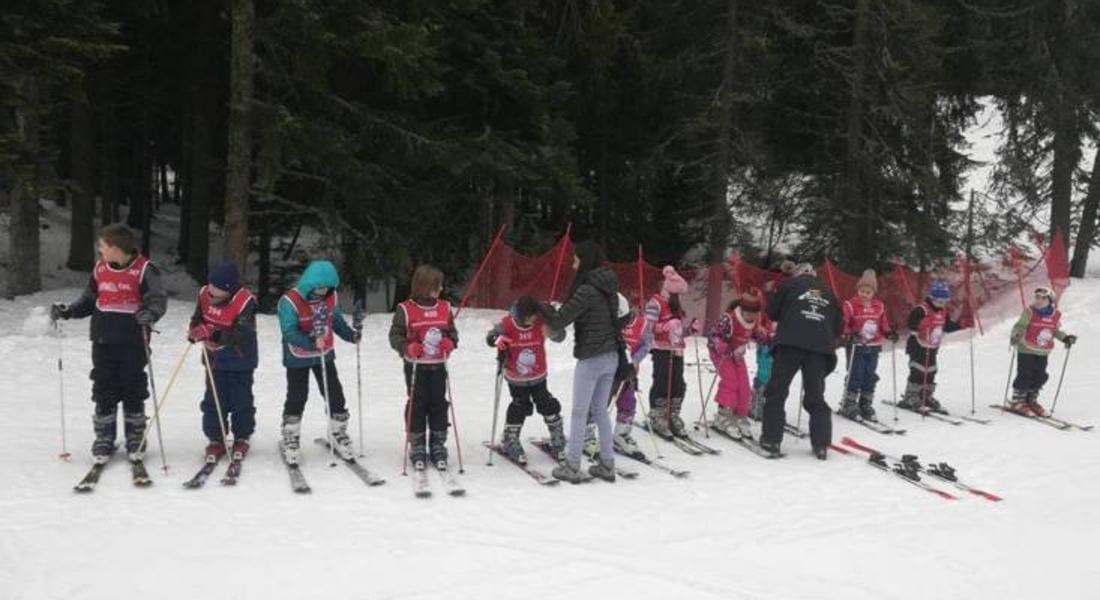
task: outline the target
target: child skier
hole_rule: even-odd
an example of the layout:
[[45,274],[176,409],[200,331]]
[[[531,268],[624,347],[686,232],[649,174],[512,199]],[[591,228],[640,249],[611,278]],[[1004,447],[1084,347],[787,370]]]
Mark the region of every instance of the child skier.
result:
[[751,341],[764,346],[769,340],[769,336],[760,319],[762,303],[761,294],[755,290],[747,290],[737,299],[732,302],[716,323],[708,337],[708,348],[711,360],[715,366],[719,379],[716,401],[718,408],[713,426],[736,439],[754,437],[748,416],[753,395],[744,356]]
[[349,415],[335,363],[335,335],[352,344],[358,342],[360,334],[349,326],[339,311],[337,289],[339,285],[339,276],[333,264],[327,261],[313,261],[308,265],[295,286],[284,294],[278,304],[278,317],[282,334],[283,364],[286,369],[287,389],[283,412],[281,449],[285,462],[292,465],[300,461],[301,419],[308,396],[309,376],[311,372],[328,403],[329,431],[336,453],[345,460],[354,459],[354,452],[347,430]]
[[404,372],[410,401],[405,410],[409,460],[417,470],[425,469],[428,458],[440,470],[446,470],[448,455],[446,444],[449,423],[448,413],[446,360],[457,346],[458,338],[450,303],[439,298],[443,288],[443,274],[431,265],[420,265],[412,276],[410,297],[401,303],[395,312],[389,334],[390,346],[404,358]]
[[948,315],[946,307],[951,297],[950,288],[945,280],[934,280],[932,284],[927,298],[911,310],[907,319],[907,325],[910,332],[906,349],[909,360],[910,371],[906,389],[902,400],[898,403],[899,407],[920,412],[945,412],[933,393],[936,386],[934,380],[938,370],[937,361],[938,350],[942,342],[943,334],[961,330],[962,326]]
[[[195,309],[190,322],[188,342],[204,344],[215,389],[211,388],[210,376],[204,376],[206,390],[201,403],[203,432],[209,442],[205,450],[206,462],[218,462],[226,451],[225,431],[231,431],[233,436],[232,460],[242,460],[249,450],[249,439],[255,429],[255,409],[252,389],[254,372],[258,363],[258,351],[255,321],[256,299],[248,289],[242,286],[237,267],[229,262],[214,269],[207,278],[208,282],[199,292]],[[214,403],[216,391],[218,403]]]
[[78,299],[70,305],[59,303],[51,305],[52,320],[91,317],[90,336],[92,343],[92,399],[95,404],[93,423],[95,439],[92,446],[93,459],[98,463],[106,463],[116,449],[117,423],[117,407],[120,402],[123,408],[125,447],[130,461],[142,461],[144,450],[143,441],[146,424],[144,401],[149,395],[146,372],[148,340],[151,326],[163,316],[166,310],[166,297],[159,270],[146,258],[140,255],[136,234],[123,224],[108,224],[99,231],[97,245],[100,258],[95,264],[88,285]]
[[885,304],[876,297],[878,288],[876,273],[868,268],[857,282],[857,295],[845,302],[842,306],[849,364],[845,394],[838,413],[850,419],[876,420],[873,406],[875,386],[879,378],[876,372],[883,339],[897,340],[897,334],[891,329],[887,318]]
[[500,448],[502,452],[515,462],[526,464],[527,459],[520,440],[521,431],[526,418],[532,415],[535,409],[542,415],[550,435],[549,443],[555,455],[563,460],[566,445],[560,403],[548,390],[546,381],[547,369],[545,346],[546,337],[558,343],[565,339],[564,331],[553,331],[547,327],[541,313],[540,305],[532,297],[524,296],[517,300],[503,319],[492,327],[486,338],[487,344],[496,348],[503,358],[503,376],[507,382],[512,400],[508,407]]
[[1046,416],[1046,411],[1037,401],[1038,393],[1048,378],[1047,368],[1048,356],[1054,345],[1054,340],[1059,340],[1068,348],[1076,342],[1077,337],[1060,330],[1061,313],[1056,309],[1054,293],[1048,288],[1041,287],[1035,290],[1034,301],[1022,314],[1012,329],[1010,340],[1017,349],[1017,374],[1013,382],[1013,393],[1009,408],[1023,415]]
[[683,437],[687,435],[680,413],[686,388],[684,377],[684,337],[692,333],[698,333],[696,320],[686,327],[683,321],[685,315],[681,307],[681,296],[687,292],[687,284],[671,265],[663,269],[664,278],[661,291],[653,296],[646,305],[646,320],[651,323],[654,334],[653,349],[651,353],[653,368],[653,381],[650,393],[651,410],[649,416],[649,426],[654,433],[663,438]]

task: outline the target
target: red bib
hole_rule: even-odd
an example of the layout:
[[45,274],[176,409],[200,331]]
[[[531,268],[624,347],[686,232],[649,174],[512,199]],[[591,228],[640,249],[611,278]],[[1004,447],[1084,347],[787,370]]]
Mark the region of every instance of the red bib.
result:
[[[226,331],[231,328],[243,309],[254,300],[253,294],[245,288],[240,288],[228,302],[215,303],[209,291],[209,286],[203,286],[199,293],[198,302],[204,323],[209,325],[219,332]],[[207,339],[204,344],[209,351],[219,351],[223,346]]]
[[654,338],[653,347],[658,350],[684,350],[685,344],[681,331],[673,332],[663,328],[670,320],[682,318],[681,316],[672,312],[668,299],[664,298],[661,294],[655,294],[651,300],[659,305],[660,311],[657,321],[657,326],[654,332]]
[[116,269],[110,266],[108,262],[101,259],[96,262],[94,269],[94,278],[96,285],[96,307],[99,311],[132,314],[137,312],[142,307],[142,296],[140,288],[149,261],[143,256],[137,256],[129,266],[122,269]]
[[1059,327],[1061,312],[1055,309],[1050,316],[1043,317],[1032,310],[1024,338],[1025,345],[1033,350],[1048,351],[1054,348],[1055,334]]
[[508,349],[505,365],[505,376],[510,381],[519,382],[534,381],[545,377],[547,370],[545,350],[545,339],[541,319],[535,318],[531,326],[527,328],[520,327],[510,316],[506,316],[501,322],[504,337],[509,338],[512,342]]
[[628,348],[628,352],[631,357],[642,345],[646,325],[646,321],[644,317],[636,313],[631,321],[622,331],[624,338]]
[[942,344],[943,330],[946,320],[946,310],[937,311],[927,303],[923,305],[925,316],[921,321],[916,332],[916,337],[919,344],[925,348],[934,349],[938,348]]
[[450,304],[444,300],[437,300],[432,306],[426,307],[420,305],[411,299],[403,302],[399,305],[405,315],[407,331],[406,338],[408,342],[416,342],[421,344],[423,348],[423,355],[418,359],[406,356],[407,361],[429,364],[436,364],[445,362],[448,358],[442,351],[440,344],[445,336],[443,332],[450,327],[451,311]]
[[337,304],[337,294],[335,290],[322,300],[308,301],[301,296],[297,289],[293,288],[284,294],[284,298],[288,299],[293,306],[298,317],[299,330],[312,339],[314,308],[324,303],[327,309],[326,313],[325,332],[322,349],[300,348],[288,342],[288,348],[292,355],[298,358],[315,358],[332,351],[334,344],[334,335],[333,324],[334,314]]
[[883,342],[886,328],[885,315],[885,304],[877,298],[873,298],[869,304],[865,305],[859,296],[846,301],[844,306],[845,322],[845,332],[858,334],[860,344],[871,346],[881,346]]

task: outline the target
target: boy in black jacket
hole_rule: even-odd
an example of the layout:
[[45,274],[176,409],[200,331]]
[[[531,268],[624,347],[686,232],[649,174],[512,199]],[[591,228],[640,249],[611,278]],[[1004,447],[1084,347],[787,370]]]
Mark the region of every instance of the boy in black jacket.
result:
[[126,450],[130,460],[142,460],[144,450],[145,417],[144,400],[149,396],[146,372],[148,336],[152,325],[165,314],[166,296],[158,269],[139,253],[137,236],[124,224],[110,224],[101,229],[98,236],[98,250],[101,257],[96,263],[88,284],[79,298],[70,305],[58,303],[51,306],[51,320],[91,317],[90,336],[92,343],[92,399],[96,405],[93,421],[95,437],[91,451],[96,462],[105,463],[114,452],[117,433],[117,407],[120,402],[123,407]]

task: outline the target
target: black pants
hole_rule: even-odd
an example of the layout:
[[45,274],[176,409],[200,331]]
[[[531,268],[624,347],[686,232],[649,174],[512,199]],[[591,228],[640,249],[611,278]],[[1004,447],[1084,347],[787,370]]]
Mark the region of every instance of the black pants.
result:
[[651,355],[653,370],[653,384],[650,391],[649,397],[652,406],[655,399],[674,398],[683,398],[686,391],[686,383],[684,377],[684,356],[676,356],[671,351],[659,350],[652,350]]
[[1048,356],[1025,353],[1020,352],[1017,356],[1017,373],[1013,383],[1013,388],[1018,391],[1037,393],[1049,379],[1049,375],[1047,371],[1048,361]]
[[[204,395],[200,407],[203,415],[202,426],[204,435],[210,440],[221,440],[223,430],[231,433],[236,440],[248,439],[253,433],[255,428],[255,409],[252,388],[254,370],[236,371],[212,370],[213,377],[217,392],[217,404],[215,402],[208,377]],[[223,423],[219,424],[219,406]],[[308,378],[306,382],[308,388]]]
[[549,392],[545,378],[541,381],[532,385],[517,385],[509,383],[509,389],[512,399],[507,409],[506,418],[506,424],[513,425],[522,425],[527,417],[531,416],[537,407],[538,413],[544,417],[560,414],[561,410],[560,402]]
[[786,346],[779,346],[773,350],[774,360],[771,377],[765,390],[766,400],[763,412],[761,441],[773,444],[781,444],[786,421],[785,404],[791,383],[796,373],[801,370],[804,396],[802,402],[809,415],[811,444],[815,448],[827,447],[831,442],[831,411],[824,399],[824,381],[829,369],[829,355]]
[[118,403],[122,403],[124,414],[144,414],[144,400],[149,397],[147,375],[145,370],[146,358],[144,347],[139,344],[106,344],[92,343],[92,368],[90,375],[92,382],[92,399],[96,405],[96,413],[100,415],[116,415]]
[[[409,433],[423,433],[428,429],[434,432],[445,432],[449,424],[448,415],[449,403],[447,399],[447,371],[445,365],[417,365],[411,406],[407,403],[405,407],[405,413]],[[406,361],[404,370],[407,391],[412,385],[413,366]]]
[[919,384],[934,384],[938,369],[937,362],[938,348],[926,348],[918,343],[910,336],[906,349],[909,360],[909,382]]
[[[318,389],[324,392],[323,380],[320,365],[314,365],[309,367],[293,368],[286,368],[287,391],[283,414],[289,416],[299,416],[303,414],[308,395],[309,374],[312,372],[317,383]],[[330,360],[325,362],[328,389],[327,396],[329,404],[329,415],[346,414],[346,405],[345,398],[334,361]]]

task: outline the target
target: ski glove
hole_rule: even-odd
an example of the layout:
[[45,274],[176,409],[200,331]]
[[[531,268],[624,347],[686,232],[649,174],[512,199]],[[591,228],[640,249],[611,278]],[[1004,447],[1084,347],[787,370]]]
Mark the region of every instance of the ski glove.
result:
[[1077,340],[1077,336],[1071,334],[1065,336],[1063,340],[1064,345],[1068,348],[1074,345]]
[[69,319],[71,315],[70,307],[64,303],[53,303],[50,308],[50,315],[51,321],[56,321],[60,319]]
[[156,316],[152,311],[145,309],[137,311],[134,315],[136,322],[143,327],[151,327],[157,320]]
[[453,351],[455,347],[455,343],[452,339],[448,337],[444,337],[439,344],[439,349],[441,354],[446,357]]
[[406,347],[406,355],[414,359],[419,359],[423,354],[424,349],[422,344],[418,342],[409,342]]
[[502,335],[497,337],[494,345],[499,352],[503,352],[507,351],[513,341],[508,337]]
[[214,328],[205,323],[198,323],[190,328],[188,335],[188,341],[192,343],[200,342],[212,339],[215,331]]

